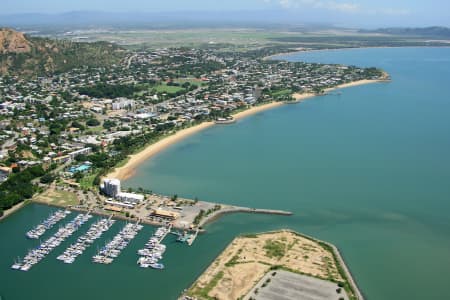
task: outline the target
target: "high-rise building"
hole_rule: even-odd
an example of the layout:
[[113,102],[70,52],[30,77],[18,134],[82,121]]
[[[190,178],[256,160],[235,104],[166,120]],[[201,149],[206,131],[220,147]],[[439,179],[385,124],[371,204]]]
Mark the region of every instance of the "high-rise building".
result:
[[114,198],[118,196],[121,192],[121,184],[119,179],[104,179],[102,189],[105,194],[109,196]]

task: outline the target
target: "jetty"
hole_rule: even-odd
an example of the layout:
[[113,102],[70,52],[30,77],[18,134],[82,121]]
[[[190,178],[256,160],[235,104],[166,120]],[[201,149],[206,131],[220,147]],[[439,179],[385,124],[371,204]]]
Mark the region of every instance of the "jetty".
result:
[[57,210],[56,212],[52,214],[46,219],[35,227],[27,232],[26,234],[27,238],[33,239],[37,239],[43,235],[46,231],[50,229],[56,224],[62,220],[66,217],[72,212],[68,210]]
[[92,257],[92,261],[96,263],[107,264],[111,263],[120,255],[121,251],[127,247],[131,240],[135,238],[138,233],[143,227],[143,225],[140,225],[138,220],[135,224],[131,223],[127,223],[118,234],[114,237],[112,241],[108,242],[97,254]]
[[170,225],[167,227],[163,226],[158,228],[146,244],[144,248],[137,251],[137,253],[140,257],[137,261],[138,265],[143,268],[164,269],[164,265],[159,262],[163,257],[162,256],[166,249],[166,245],[160,243],[164,240],[164,239],[171,231],[172,226]]
[[86,248],[93,244],[95,240],[100,238],[104,232],[108,231],[115,222],[115,220],[112,220],[112,215],[109,219],[104,218],[93,224],[91,226],[86,233],[78,238],[76,242],[68,247],[62,254],[57,257],[57,259],[65,263],[70,264],[74,262],[76,258],[84,252]]
[[250,208],[246,207],[232,206],[222,206],[220,209],[208,215],[200,221],[198,227],[200,228],[226,214],[235,213],[243,213],[264,214],[275,215],[286,216],[290,216],[294,213],[287,211],[282,210],[264,209]]
[[84,214],[79,214],[71,221],[63,227],[58,230],[54,235],[42,243],[34,249],[30,250],[24,258],[14,263],[11,268],[15,270],[27,271],[36,264],[46,257],[53,249],[57,247],[81,227],[85,223],[93,216],[88,213]]

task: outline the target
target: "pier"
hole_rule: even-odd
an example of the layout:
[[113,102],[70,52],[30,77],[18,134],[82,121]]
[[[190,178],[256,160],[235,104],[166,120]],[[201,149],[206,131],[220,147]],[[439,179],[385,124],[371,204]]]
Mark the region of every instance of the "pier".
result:
[[31,239],[37,239],[43,235],[46,231],[52,228],[52,227],[71,213],[69,210],[59,210],[55,212],[55,213],[51,215],[45,220],[34,228],[30,230],[26,233],[26,236]]
[[62,228],[61,228],[51,237],[42,243],[36,248],[29,251],[22,261],[15,262],[11,267],[12,269],[24,271],[28,271],[33,266],[39,262],[47,256],[52,250],[58,246],[75,232],[86,222],[93,216],[88,213],[84,214],[79,214],[71,221]]
[[102,219],[92,225],[91,226],[86,233],[78,238],[75,244],[70,245],[63,253],[57,257],[57,259],[69,264],[73,263],[78,256],[82,254],[85,250],[87,248],[97,239],[101,237],[103,233],[109,230],[111,226],[115,223],[115,220],[112,220],[112,215],[109,219],[104,218]]
[[164,257],[162,256],[166,249],[165,245],[160,243],[164,240],[164,238],[171,232],[172,224],[167,227],[163,226],[158,228],[146,244],[144,248],[137,251],[137,253],[140,257],[137,261],[138,265],[143,268],[164,269],[164,265],[158,262]]
[[[220,216],[231,213],[246,213],[269,214],[287,216],[293,215],[292,212],[280,210],[252,208],[229,205],[219,203],[200,201],[179,197],[178,200],[182,202],[188,203],[178,209],[174,209],[176,203],[171,206],[165,204],[171,201],[169,197],[152,193],[147,201],[153,201],[154,203],[151,207],[149,206],[142,209],[142,206],[132,209],[125,210],[131,217],[124,215],[126,214],[112,213],[102,208],[92,209],[80,206],[70,207],[71,210],[82,212],[90,211],[94,214],[110,218],[112,216],[116,219],[135,222],[138,219],[140,223],[155,226],[166,226],[170,223],[174,229],[185,231],[186,230],[193,232],[198,228],[200,233],[204,232],[203,226],[219,218]],[[172,217],[155,217],[153,214],[155,210],[162,210]],[[52,206],[60,207],[64,206],[38,201],[35,202]],[[196,218],[203,211],[204,214],[197,223]]]
[[119,233],[114,237],[112,241],[108,242],[97,254],[93,256],[92,261],[96,263],[107,264],[111,263],[120,255],[121,251],[127,247],[131,240],[135,238],[138,233],[143,227],[143,225],[140,225],[138,220],[135,224],[131,223],[127,223]]
[[195,232],[195,233],[192,234],[188,237],[187,242],[188,245],[191,246],[195,240],[198,235],[199,231],[198,228]]

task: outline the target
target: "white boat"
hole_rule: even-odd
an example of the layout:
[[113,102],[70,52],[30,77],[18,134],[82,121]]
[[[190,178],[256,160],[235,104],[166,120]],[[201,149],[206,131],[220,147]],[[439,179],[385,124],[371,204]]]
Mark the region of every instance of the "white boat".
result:
[[160,263],[153,263],[149,265],[151,266],[149,267],[156,269],[164,269],[164,265]]

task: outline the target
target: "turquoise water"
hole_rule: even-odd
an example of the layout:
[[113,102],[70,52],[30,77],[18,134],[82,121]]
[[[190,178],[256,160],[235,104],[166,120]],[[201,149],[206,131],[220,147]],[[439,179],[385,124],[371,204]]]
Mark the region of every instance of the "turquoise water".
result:
[[292,210],[296,215],[290,218],[245,216],[231,216],[211,226],[210,230],[222,235],[244,231],[283,227],[288,227],[335,243],[342,251],[364,294],[370,299],[450,299],[450,287],[447,283],[450,275],[450,94],[450,48],[404,48],[400,49],[365,49],[307,53],[291,55],[287,59],[381,67],[389,72],[394,81],[344,89],[341,95],[328,95],[295,105],[288,105],[258,114],[240,121],[236,125],[217,126],[204,131],[172,147],[141,166],[134,177],[125,184],[132,186],[142,186],[160,192],[248,206]]
[[[0,294],[2,300],[43,299],[174,299],[200,274],[237,233],[289,228],[333,242],[341,249],[364,294],[370,299],[450,299],[448,280],[450,276],[450,103],[450,49],[407,48],[403,49],[371,49],[308,53],[289,57],[289,59],[340,63],[380,67],[392,74],[393,82],[361,86],[342,90],[342,95],[323,96],[298,104],[284,106],[249,117],[232,125],[212,127],[175,145],[141,166],[136,176],[124,184],[131,186],[140,186],[164,193],[256,207],[292,210],[296,215],[289,217],[239,214],[227,216],[207,227],[208,233],[199,237],[191,248],[174,242],[174,236],[167,237],[168,249],[164,257],[165,271],[141,270],[136,265],[136,252],[149,237],[153,229],[147,226],[113,264],[108,266],[91,264],[90,259],[97,247],[120,230],[120,222],[70,266],[56,261],[56,256],[64,250],[71,240],[60,246],[49,256],[27,273],[12,271],[9,267],[17,255],[23,256],[35,243],[24,238],[24,232],[45,217],[52,209],[44,206],[30,205],[0,223]],[[85,225],[72,239],[84,233],[89,225]]]

